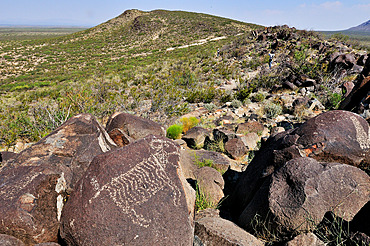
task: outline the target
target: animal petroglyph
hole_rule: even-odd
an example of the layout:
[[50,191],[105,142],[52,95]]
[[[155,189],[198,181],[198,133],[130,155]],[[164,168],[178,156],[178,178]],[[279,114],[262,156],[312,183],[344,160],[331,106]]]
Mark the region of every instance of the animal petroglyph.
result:
[[353,123],[356,130],[356,138],[359,144],[361,149],[369,149],[370,147],[370,128],[369,128],[367,133],[365,129],[364,129],[360,122],[356,117],[352,116],[350,117]]
[[174,165],[169,160],[170,155],[175,153],[169,153],[164,150],[164,145],[169,143],[159,139],[155,139],[150,144],[155,153],[148,158],[143,160],[128,171],[118,176],[111,179],[111,181],[100,187],[100,186],[95,178],[91,178],[91,184],[97,192],[95,194],[89,201],[89,203],[96,199],[105,191],[114,202],[123,212],[129,216],[133,223],[144,227],[148,227],[151,220],[136,212],[136,208],[146,202],[160,191],[164,189],[169,189],[172,195],[172,201],[175,206],[179,206],[180,202],[181,191],[173,182],[167,174],[168,168]]

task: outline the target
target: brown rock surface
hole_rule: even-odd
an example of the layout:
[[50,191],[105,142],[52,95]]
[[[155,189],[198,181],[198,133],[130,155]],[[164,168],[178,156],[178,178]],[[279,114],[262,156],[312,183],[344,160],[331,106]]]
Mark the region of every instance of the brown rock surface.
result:
[[235,139],[231,139],[225,143],[225,149],[228,154],[229,155],[234,159],[239,159],[246,155],[248,152],[248,148],[247,148],[242,140],[238,138],[233,138]]
[[285,246],[325,246],[325,243],[320,240],[315,234],[311,233],[305,233],[297,236],[292,240],[285,244]]
[[321,222],[325,214],[330,211],[347,221],[351,221],[360,210],[370,199],[370,177],[363,171],[355,167],[348,165],[336,163],[320,163],[311,158],[297,158],[288,162],[275,173],[261,187],[252,200],[244,210],[239,218],[239,224],[245,228],[249,228],[250,224],[253,220],[256,214],[264,218],[273,231],[280,232],[283,236],[285,233],[302,232],[312,230]]
[[125,113],[114,113],[109,119],[106,125],[106,129],[108,133],[118,146],[122,147],[128,144],[133,141],[140,139],[152,134],[153,135],[165,136],[165,131],[163,127],[157,123],[153,121],[136,116],[131,114]]
[[208,135],[208,138],[211,134],[210,130],[205,129],[201,127],[193,127],[187,131],[185,135],[182,136],[182,138],[187,144],[190,148],[197,149],[202,148],[204,145],[205,140]]
[[266,179],[289,160],[299,157],[310,157],[319,161],[332,162],[336,162],[353,165],[370,165],[370,131],[369,124],[361,117],[351,112],[338,110],[323,113],[307,121],[300,127],[283,132],[270,137],[257,153],[255,157],[243,173],[237,184],[234,192],[230,198],[230,203],[236,216],[246,207]]
[[217,217],[204,217],[195,222],[195,235],[202,241],[203,245],[212,246],[221,246],[219,245],[228,246],[258,246],[258,245],[262,246],[265,244],[259,240],[230,221]]
[[4,234],[0,234],[0,245],[3,246],[25,246],[25,244],[23,242],[16,238],[15,237]]
[[199,169],[198,169],[194,172],[195,178],[197,181],[199,189],[207,198],[211,203],[217,205],[220,200],[224,197],[224,195],[223,191],[225,183],[222,176],[219,172],[212,168],[207,166]]
[[166,138],[149,136],[122,148],[106,153],[95,158],[83,177],[77,185],[78,189],[72,194],[63,211],[61,225],[61,236],[68,244],[77,245],[159,245],[191,245],[193,240],[192,211],[194,207],[195,192],[190,187],[183,176],[179,163],[179,147]]
[[93,157],[115,147],[109,137],[93,116],[88,114],[84,114],[73,117],[40,141],[17,155],[14,159],[7,161],[0,169],[0,212],[0,233],[12,235],[20,239],[28,245],[45,242],[57,241],[60,217],[67,191],[72,189],[89,165]]

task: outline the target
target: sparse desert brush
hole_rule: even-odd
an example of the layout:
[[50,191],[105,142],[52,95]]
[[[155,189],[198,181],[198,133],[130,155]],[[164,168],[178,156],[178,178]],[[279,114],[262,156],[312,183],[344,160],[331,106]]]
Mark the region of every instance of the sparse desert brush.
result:
[[180,119],[180,121],[183,127],[183,132],[184,134],[190,129],[197,125],[200,121],[195,117],[184,117]]
[[252,96],[252,101],[259,102],[260,102],[264,101],[266,97],[264,93],[260,92],[257,93]]
[[264,106],[264,112],[268,118],[274,118],[281,114],[282,114],[283,110],[282,106],[273,102],[267,102]]
[[180,139],[181,137],[181,135],[183,131],[183,127],[184,126],[175,124],[168,127],[166,135],[167,137],[174,140],[176,139]]

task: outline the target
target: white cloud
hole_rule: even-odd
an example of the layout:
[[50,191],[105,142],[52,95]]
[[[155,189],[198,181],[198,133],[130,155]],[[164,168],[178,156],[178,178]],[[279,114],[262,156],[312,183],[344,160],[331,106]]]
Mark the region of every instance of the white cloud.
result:
[[336,1],[334,2],[325,2],[319,5],[321,7],[325,9],[334,10],[332,9],[337,9],[342,7],[342,3],[340,1]]

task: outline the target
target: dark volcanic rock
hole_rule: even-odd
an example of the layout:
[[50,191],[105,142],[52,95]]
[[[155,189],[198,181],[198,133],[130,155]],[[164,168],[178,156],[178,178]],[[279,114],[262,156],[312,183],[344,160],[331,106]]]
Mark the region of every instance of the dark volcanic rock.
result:
[[8,160],[0,170],[0,215],[0,232],[17,237],[27,244],[32,244],[57,241],[59,221],[67,190],[71,190],[87,168],[94,156],[102,153],[114,147],[114,142],[109,143],[109,136],[92,115],[84,114],[73,117],[47,136],[34,145],[18,154],[13,160]]
[[15,159],[7,163],[4,168],[9,168],[21,166],[45,166],[50,169],[59,174],[64,173],[68,188],[73,188],[74,184],[80,179],[92,160],[95,156],[108,151],[117,146],[114,143],[109,137],[106,132],[92,115],[88,114],[81,114],[71,118],[51,133],[35,144],[18,154]]
[[6,151],[2,151],[4,152],[0,152],[0,163],[4,163],[8,161],[9,160],[10,160],[14,159],[17,155],[17,153]]
[[284,245],[287,246],[325,246],[325,243],[320,240],[315,234],[311,233],[305,233],[297,236],[293,239]]
[[331,111],[321,114],[307,121],[301,126],[270,137],[257,153],[255,157],[240,177],[235,189],[234,193],[229,199],[233,211],[237,217],[251,200],[266,179],[288,161],[298,157],[311,157],[319,161],[332,162],[337,162],[356,166],[361,165],[366,166],[370,165],[370,129],[368,123],[361,117],[353,113],[346,111]]
[[224,195],[223,191],[225,183],[221,174],[213,168],[206,166],[196,170],[194,173],[200,192],[201,192],[206,196],[208,201],[215,205],[217,205],[220,200],[224,197]]
[[210,130],[205,129],[201,127],[193,127],[187,131],[185,135],[182,136],[182,138],[187,144],[190,148],[198,149],[203,147],[204,145],[205,140],[208,135],[209,138],[211,134]]
[[364,68],[361,73],[357,78],[356,81],[355,85],[351,92],[341,103],[339,107],[341,109],[343,109],[353,111],[360,113],[362,113],[361,106],[361,102],[369,96],[370,88],[370,59],[367,59]]
[[333,70],[337,67],[347,69],[351,69],[356,63],[355,55],[354,54],[350,54],[346,53],[348,54],[341,54],[337,56],[332,59],[329,65],[330,69]]
[[248,152],[248,148],[247,148],[242,140],[238,138],[235,138],[230,140],[225,143],[225,149],[228,154],[234,159],[239,159],[246,155]]
[[63,207],[63,201],[65,197],[66,184],[63,175],[58,175],[52,169],[48,169],[42,166],[18,166],[20,167],[9,168],[1,171],[0,176],[0,212],[0,219],[2,222],[0,226],[0,233],[12,235],[18,238],[28,245],[32,245],[40,242],[57,241],[60,214]]
[[230,221],[217,217],[206,217],[198,220],[195,224],[195,235],[199,238],[203,245],[212,246],[237,246],[241,245],[246,246],[262,246],[265,244],[259,240]]
[[247,122],[238,124],[236,131],[237,134],[245,134],[253,132],[256,133],[262,133],[264,130],[264,125],[261,123],[257,121],[249,121]]
[[336,163],[320,163],[313,159],[305,157],[294,159],[288,162],[275,173],[261,187],[252,200],[246,207],[239,218],[238,224],[245,228],[249,228],[257,213],[260,217],[264,219],[270,228],[269,230],[278,232],[283,234],[288,233],[303,232],[313,230],[323,219],[325,214],[330,211],[347,221],[351,221],[359,211],[370,199],[370,177],[363,171],[355,167],[348,165]]
[[3,246],[25,246],[25,244],[23,242],[16,238],[15,237],[4,234],[0,234],[0,245]]
[[122,147],[122,146],[126,145],[131,142],[145,137],[152,134],[153,135],[165,136],[165,131],[163,127],[157,123],[150,120],[139,117],[131,114],[125,113],[114,113],[109,119],[106,126],[106,129],[108,133],[118,146]]
[[72,194],[63,211],[61,222],[61,236],[69,245],[192,245],[193,238],[192,211],[194,207],[195,194],[183,176],[179,163],[179,147],[166,138],[149,136],[122,148],[97,156],[93,161],[83,177],[77,185],[78,189]]

